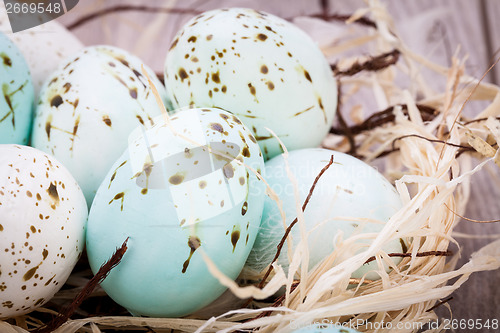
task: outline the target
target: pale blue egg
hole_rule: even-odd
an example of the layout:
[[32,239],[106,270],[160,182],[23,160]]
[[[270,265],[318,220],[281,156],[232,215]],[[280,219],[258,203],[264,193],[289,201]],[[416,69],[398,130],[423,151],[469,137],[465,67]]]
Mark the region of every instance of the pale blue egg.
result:
[[193,109],[177,112],[166,125],[160,122],[147,132],[136,131],[127,150],[116,162],[105,178],[98,191],[91,209],[87,232],[87,250],[91,268],[95,272],[129,236],[128,249],[122,261],[101,284],[108,295],[135,315],[170,317],[184,316],[206,306],[222,294],[225,289],[210,273],[202,256],[203,251],[224,274],[235,280],[242,269],[256,237],[261,219],[265,194],[265,186],[252,171],[239,163],[243,163],[260,173],[265,165],[258,145],[252,134],[234,115],[219,109]]
[[23,56],[19,50],[6,35],[0,32],[0,138],[0,144],[20,144],[27,145],[29,140],[31,128],[34,100],[34,90],[30,73],[28,66]]
[[291,333],[359,333],[358,331],[351,328],[345,327],[339,326],[341,325],[327,324],[313,324],[311,325],[310,325],[294,331]]
[[[304,214],[304,220],[306,225],[310,255],[309,268],[311,269],[334,250],[334,238],[342,231],[344,239],[359,233],[375,233],[380,231],[393,214],[397,212],[402,206],[399,194],[384,176],[371,166],[347,154],[325,149],[315,148],[291,151],[288,160],[289,167],[297,182],[301,206],[306,198],[315,179],[333,155],[334,162],[318,181]],[[276,248],[284,233],[283,224],[278,206],[274,200],[266,198],[261,229],[247,263],[247,267],[260,271],[270,263],[276,252]],[[283,202],[283,209],[286,215],[286,222],[289,226],[297,215],[297,207],[294,192],[294,187],[287,173],[284,158],[280,155],[266,162],[266,180]],[[358,278],[364,276],[369,279],[379,279],[379,274],[373,271],[377,268],[377,262],[363,265],[351,275]],[[383,249],[388,253],[403,251],[404,243],[398,239],[388,243]],[[283,267],[288,268],[287,246],[284,246],[278,261]],[[294,250],[300,240],[300,226],[296,225],[292,230]],[[372,242],[368,239],[356,241],[362,245],[359,249],[366,249]],[[400,259],[394,258],[394,264]]]

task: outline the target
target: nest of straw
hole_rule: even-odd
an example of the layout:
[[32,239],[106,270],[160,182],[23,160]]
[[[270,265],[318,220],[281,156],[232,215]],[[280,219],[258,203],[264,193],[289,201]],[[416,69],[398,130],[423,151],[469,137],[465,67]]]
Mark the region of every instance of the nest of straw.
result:
[[[327,56],[342,59],[332,66],[339,80],[339,105],[336,124],[323,144],[326,148],[349,153],[384,170],[386,176],[394,182],[404,205],[372,240],[372,246],[355,256],[347,256],[356,237],[335,239],[336,249],[311,272],[299,265],[308,254],[301,239],[292,240],[299,243],[297,252],[290,256],[290,268],[287,274],[274,263],[269,278],[258,286],[266,272],[243,272],[239,281],[233,281],[222,275],[208,257],[206,262],[212,272],[229,290],[211,313],[201,312],[186,318],[133,318],[122,308],[112,302],[98,286],[83,304],[74,300],[83,297],[92,275],[83,257],[64,288],[44,307],[24,316],[0,322],[0,332],[27,332],[32,329],[42,328],[55,317],[65,322],[56,332],[146,331],[163,332],[233,332],[237,331],[288,332],[315,322],[342,323],[347,326],[352,322],[360,332],[374,332],[375,323],[384,323],[376,332],[417,332],[424,324],[438,319],[434,309],[475,272],[498,269],[500,265],[500,240],[496,241],[476,252],[465,265],[457,267],[458,256],[450,256],[449,245],[458,243],[451,234],[463,214],[470,195],[471,177],[481,169],[500,167],[500,87],[486,83],[465,73],[464,61],[454,56],[449,68],[440,66],[413,52],[398,35],[391,16],[377,0],[373,0],[350,16],[323,18],[340,20],[348,27],[358,25],[361,29],[346,29],[336,45],[322,49]],[[380,265],[381,280],[351,279],[351,273],[366,262],[375,260]],[[405,239],[408,245],[405,253],[386,253],[382,251],[383,244],[395,239]],[[356,102],[367,97],[380,105],[387,105],[384,110],[365,116],[362,109],[371,109]],[[432,88],[421,73],[426,70],[442,77],[444,84],[438,89]],[[472,101],[481,101],[481,112],[469,118],[464,115],[464,106]],[[384,264],[393,265],[390,256],[404,257],[389,273],[385,273]],[[300,217],[303,203],[297,203],[297,224],[304,223]],[[282,285],[286,289],[280,297],[274,295]],[[428,332],[441,331],[443,326],[432,328]]]

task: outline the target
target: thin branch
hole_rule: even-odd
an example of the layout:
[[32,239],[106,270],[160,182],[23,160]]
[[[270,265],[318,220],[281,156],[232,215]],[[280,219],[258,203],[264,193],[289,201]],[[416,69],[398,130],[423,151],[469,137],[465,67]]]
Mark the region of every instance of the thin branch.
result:
[[[326,15],[326,16],[322,13],[318,14],[315,14],[309,15],[310,17],[324,19],[322,20],[329,21],[340,21],[344,22],[349,19],[350,19],[352,15],[348,14],[334,14]],[[352,22],[357,24],[372,28],[376,28],[376,23],[373,21],[365,17],[361,17]]]
[[[454,252],[448,251],[429,251],[425,252],[422,252],[416,253],[416,257],[440,256],[452,256]],[[389,253],[388,256],[391,257],[411,257],[414,255],[411,253]],[[366,264],[376,260],[376,256],[372,256],[364,263]]]
[[138,11],[154,13],[186,14],[197,15],[203,12],[187,8],[172,8],[156,7],[140,5],[117,5],[100,10],[84,16],[67,26],[67,30],[73,30],[97,18],[111,14],[122,12],[131,11]]
[[[488,118],[477,118],[479,119],[474,119],[466,122],[461,125],[466,126],[473,123],[480,122],[488,120]],[[495,117],[494,119],[500,120],[500,117]]]
[[430,139],[420,135],[414,134],[408,134],[410,135],[405,135],[397,138],[393,140],[392,144],[392,148],[395,149],[395,143],[400,140],[407,138],[413,137],[418,138],[434,143],[439,143],[454,147],[459,148],[466,150],[474,150],[472,147],[468,146],[461,145],[455,144],[441,140],[435,139]]
[[438,307],[448,302],[454,298],[451,296],[450,296],[446,298],[435,305],[426,311],[426,312],[430,312],[437,308]]
[[[272,264],[276,262],[281,252],[286,240],[292,229],[298,222],[297,216],[293,221],[287,228],[280,242],[277,247],[277,251],[268,269],[258,287],[262,289],[273,268]],[[333,163],[333,154],[326,166],[322,169],[315,179],[309,191],[309,193],[302,206],[302,211],[304,212],[309,202],[315,188],[318,182],[321,177]]]
[[[360,124],[351,126],[347,129],[354,135],[357,135],[363,132],[368,131],[381,126],[385,124],[390,123],[395,121],[395,115],[393,111],[396,106],[400,106],[404,115],[408,115],[407,106],[406,104],[398,104],[400,105],[391,106],[381,111],[376,112],[366,119]],[[431,121],[435,116],[435,109],[431,107],[417,103],[417,107],[421,114],[423,121]],[[329,132],[336,135],[346,135],[346,129],[342,127],[332,127]]]
[[99,270],[92,279],[88,282],[74,299],[71,304],[61,311],[57,316],[44,326],[31,331],[33,333],[50,333],[65,323],[82,303],[93,291],[97,286],[99,284],[104,281],[114,267],[115,267],[120,263],[127,249],[128,237],[107,262],[103,264]]
[[396,49],[382,54],[377,56],[372,56],[367,60],[361,63],[360,62],[356,62],[349,67],[348,69],[344,70],[339,70],[337,64],[330,65],[335,75],[340,76],[352,76],[359,73],[363,71],[378,71],[386,68],[390,66],[395,64],[399,59],[400,51]]
[[341,84],[339,79],[337,79],[337,104],[336,115],[338,120],[339,126],[345,136],[349,142],[350,148],[348,153],[354,156],[356,155],[356,145],[355,138],[350,128],[345,120],[341,111]]
[[[72,30],[77,28],[91,21],[107,15],[122,12],[133,11],[151,13],[159,13],[178,14],[182,15],[187,14],[194,15],[198,15],[202,13],[202,11],[186,8],[176,8],[174,7],[170,8],[139,5],[117,5],[102,9],[84,16],[67,26],[67,29]],[[309,15],[309,17],[318,18],[328,21],[340,21],[344,22],[352,16],[348,14],[334,14],[328,15],[323,8],[322,13]],[[376,28],[375,22],[365,17],[361,17],[352,22],[368,27]],[[293,17],[291,18],[287,18],[290,22],[293,18]]]

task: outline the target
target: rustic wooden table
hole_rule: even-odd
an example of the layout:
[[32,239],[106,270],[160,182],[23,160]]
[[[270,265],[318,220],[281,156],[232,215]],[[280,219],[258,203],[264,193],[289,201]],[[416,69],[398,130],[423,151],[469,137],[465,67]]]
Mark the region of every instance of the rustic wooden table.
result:
[[[499,56],[500,44],[500,0],[386,0],[385,2],[396,21],[396,25],[401,35],[414,50],[442,65],[449,65],[451,57],[457,46],[461,45],[460,55],[469,54],[466,71],[473,76],[480,78],[495,58]],[[120,15],[111,14],[78,27],[72,30],[86,45],[101,44],[106,43],[122,47],[138,55],[158,72],[162,72],[164,57],[169,44],[177,28],[190,18],[193,14],[182,14],[151,13],[135,10]],[[263,0],[254,1],[250,0],[197,0],[151,0],[147,1],[131,0],[82,0],[76,9],[60,19],[62,23],[68,26],[80,16],[98,9],[125,4],[169,7],[175,5],[181,8],[194,8],[202,10],[226,6],[252,7],[285,17],[292,17],[305,14],[318,13],[321,9],[319,0],[295,0],[291,1]],[[449,303],[453,310],[453,317],[459,319],[500,319],[500,289],[498,285],[500,281],[500,270],[472,275],[465,285],[452,295],[453,299]],[[500,218],[500,194],[499,183],[491,182],[491,176],[484,172],[473,177],[473,191],[466,215],[474,219],[487,220]],[[458,232],[487,237],[469,239],[457,237],[462,247],[460,265],[466,262],[472,253],[491,241],[495,237],[500,237],[500,224],[478,224],[463,220],[457,228]],[[330,13],[347,14],[364,5],[363,1],[331,0],[328,4]],[[487,76],[485,80],[500,85],[500,66],[496,66]],[[450,316],[445,307],[441,307],[440,315]],[[477,111],[473,106],[465,110],[472,114]],[[491,332],[496,331],[483,329],[474,332]],[[140,38],[145,35],[152,36],[148,38]]]

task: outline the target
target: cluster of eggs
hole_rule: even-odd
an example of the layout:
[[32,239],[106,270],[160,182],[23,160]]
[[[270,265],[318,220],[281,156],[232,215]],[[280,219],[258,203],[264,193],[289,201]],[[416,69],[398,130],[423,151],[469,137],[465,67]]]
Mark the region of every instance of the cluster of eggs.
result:
[[[305,215],[311,253],[310,268],[314,267],[335,248],[334,238],[340,230],[346,238],[353,234],[378,232],[389,218],[402,204],[393,186],[370,166],[345,154],[317,148],[332,124],[337,102],[337,86],[329,64],[311,38],[292,24],[270,14],[248,9],[233,8],[210,11],[193,18],[176,35],[165,60],[165,87],[141,60],[121,49],[104,45],[84,48],[76,42],[72,43],[76,49],[48,74],[40,71],[34,85],[27,64],[20,51],[4,36],[0,34],[0,82],[4,98],[0,102],[0,170],[0,239],[6,250],[0,252],[0,318],[23,314],[47,302],[67,278],[86,244],[90,266],[95,273],[127,238],[128,249],[121,262],[101,284],[108,295],[135,315],[154,316],[182,316],[192,313],[214,301],[226,289],[211,273],[207,263],[210,259],[221,273],[235,280],[244,267],[261,270],[270,264],[274,251],[284,232],[283,222],[289,225],[296,215],[296,201],[305,199],[315,177],[333,155],[335,162],[319,182]],[[276,203],[268,197],[264,179],[280,198],[287,219],[283,221]],[[376,278],[378,267],[364,264],[354,275]],[[361,237],[352,255],[369,246],[368,238]],[[388,243],[384,250],[400,252],[403,243]],[[300,199],[295,197],[289,170],[297,182]],[[286,160],[283,156],[280,140],[291,152]],[[285,251],[279,261],[286,269]],[[170,112],[164,113],[162,104],[166,105]]]

